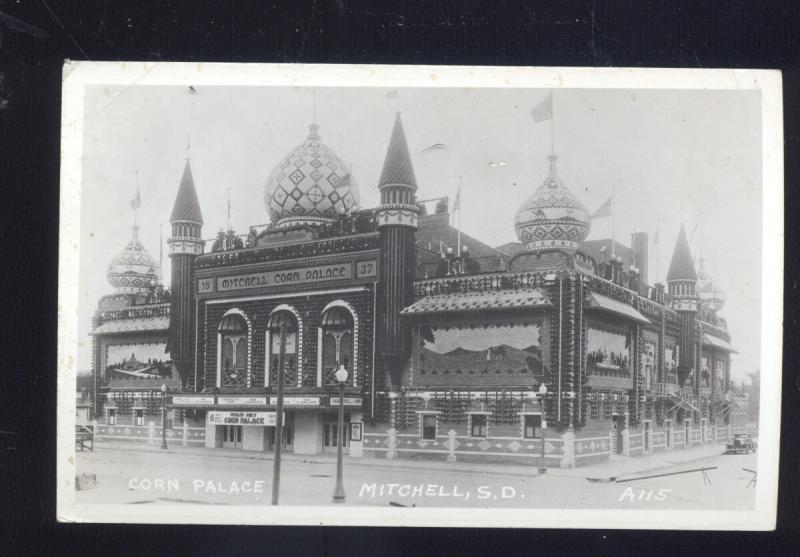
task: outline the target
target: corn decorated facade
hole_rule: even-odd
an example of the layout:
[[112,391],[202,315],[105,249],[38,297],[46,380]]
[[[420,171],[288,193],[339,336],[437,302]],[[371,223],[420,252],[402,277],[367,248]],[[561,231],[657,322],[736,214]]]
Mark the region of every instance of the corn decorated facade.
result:
[[[358,185],[348,166],[324,142],[315,123],[303,144],[279,161],[267,179],[264,200],[272,222],[241,235],[223,230],[212,240],[202,240],[203,217],[188,160],[171,215],[172,233],[168,243],[173,268],[169,292],[157,283],[160,271],[141,245],[126,248],[137,260],[126,265],[115,259],[108,277],[118,292],[102,299],[94,319],[95,416],[108,436],[133,437],[158,418],[165,402],[172,436],[210,448],[272,451],[277,442],[298,455],[335,451],[340,442],[350,455],[365,458],[420,458],[537,464],[543,451],[547,466],[583,466],[621,454],[628,457],[719,441],[744,428],[745,401],[730,380],[732,344],[721,312],[725,299],[702,266],[697,270],[683,228],[678,238],[665,284],[646,282],[647,236],[635,233],[630,247],[612,243],[611,253],[586,239],[592,225],[587,209],[558,176],[556,156],[550,155],[550,172],[520,208],[513,224],[519,241],[493,248],[451,227],[446,201],[430,215],[417,199],[418,186],[401,118],[396,114],[379,183],[380,205],[362,209]],[[345,439],[337,439],[336,414],[341,390],[333,374],[341,365],[349,372],[344,391]],[[274,439],[279,366],[284,374],[284,436]]]

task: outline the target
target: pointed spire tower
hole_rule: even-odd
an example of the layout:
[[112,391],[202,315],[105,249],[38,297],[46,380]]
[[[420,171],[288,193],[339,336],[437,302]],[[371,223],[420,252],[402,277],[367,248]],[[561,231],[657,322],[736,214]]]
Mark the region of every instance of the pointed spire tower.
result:
[[378,347],[389,371],[390,386],[399,386],[399,375],[408,351],[410,334],[409,327],[400,321],[399,312],[412,301],[415,275],[415,234],[417,229],[419,209],[416,203],[417,183],[399,111],[396,116],[384,164],[378,186],[381,194],[381,201],[376,213],[376,222],[381,238],[381,261],[383,281],[378,294],[379,303],[378,310],[379,324]]
[[170,325],[170,350],[172,361],[177,369],[182,382],[187,381],[189,370],[193,367],[192,340],[191,330],[193,321],[192,284],[193,265],[195,258],[203,252],[202,230],[203,220],[194,183],[189,159],[187,158],[182,177],[170,218],[171,230],[171,237],[167,240],[171,262],[171,302]]
[[[694,292],[694,284],[697,279],[697,274],[695,270],[693,261],[684,226],[682,223],[667,275],[667,281],[669,285],[685,282],[693,283],[691,285],[692,294]],[[670,293],[672,294],[672,286],[670,286]]]
[[[678,312],[680,319],[678,378],[679,384],[683,385],[686,379],[696,368],[696,348],[697,340],[695,332],[696,315],[698,306],[698,296],[696,292],[697,275],[683,223],[680,230],[667,275],[667,281],[669,292],[672,298],[672,307]],[[696,388],[699,374],[695,372],[695,386]]]

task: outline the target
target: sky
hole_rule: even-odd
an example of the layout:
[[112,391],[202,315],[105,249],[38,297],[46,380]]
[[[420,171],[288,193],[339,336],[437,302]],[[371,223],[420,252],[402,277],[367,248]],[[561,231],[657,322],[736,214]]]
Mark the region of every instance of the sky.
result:
[[[517,239],[513,227],[515,211],[541,184],[547,173],[552,129],[559,176],[592,212],[615,192],[616,240],[629,245],[630,233],[641,230],[650,234],[649,276],[664,280],[681,222],[685,223],[693,255],[705,258],[705,267],[728,298],[721,315],[726,318],[738,354],[733,355],[732,374],[742,380],[759,366],[761,257],[761,112],[759,91],[702,90],[555,89],[552,120],[535,123],[530,112],[549,93],[547,89],[400,88],[397,100],[388,99],[386,88],[308,87],[196,87],[191,91],[188,86],[87,87],[85,98],[80,259],[81,273],[79,370],[90,370],[90,319],[100,297],[114,292],[106,278],[106,265],[130,240],[137,175],[142,204],[138,212],[141,241],[157,260],[160,239],[169,237],[169,217],[187,156],[191,165],[205,224],[202,235],[210,240],[226,223],[227,192],[230,188],[232,227],[239,233],[270,220],[263,200],[267,177],[282,158],[303,141],[314,118],[323,141],[349,166],[360,190],[362,207],[374,207],[378,201],[377,186],[396,111],[400,109],[419,188],[418,199],[449,196],[452,202],[461,182],[463,231],[494,247]],[[609,238],[612,233],[612,218],[594,220],[588,239]],[[169,259],[164,241],[162,274],[169,283]],[[444,144],[444,148],[424,151],[433,144]],[[653,245],[656,229],[660,242]]]

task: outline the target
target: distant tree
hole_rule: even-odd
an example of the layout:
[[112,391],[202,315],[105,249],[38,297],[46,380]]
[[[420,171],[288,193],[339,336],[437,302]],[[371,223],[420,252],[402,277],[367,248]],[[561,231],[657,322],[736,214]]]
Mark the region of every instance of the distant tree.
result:
[[754,372],[748,373],[749,384],[743,385],[743,389],[748,398],[748,421],[757,422],[759,414],[760,390],[760,369],[758,369]]
[[448,198],[441,198],[437,203],[435,208],[435,212],[436,214],[447,213],[448,211],[448,206],[449,202]]

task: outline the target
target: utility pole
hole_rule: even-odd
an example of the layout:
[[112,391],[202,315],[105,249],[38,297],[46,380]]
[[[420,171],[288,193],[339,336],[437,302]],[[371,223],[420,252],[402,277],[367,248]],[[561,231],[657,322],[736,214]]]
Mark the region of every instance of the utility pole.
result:
[[279,500],[280,482],[282,441],[283,433],[283,406],[284,368],[286,341],[286,323],[283,319],[280,325],[280,344],[277,379],[277,397],[275,439],[274,460],[272,494],[272,505],[278,505]]

